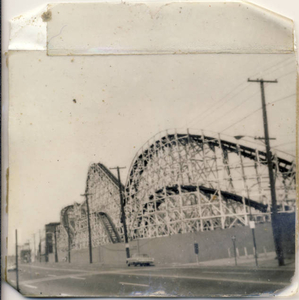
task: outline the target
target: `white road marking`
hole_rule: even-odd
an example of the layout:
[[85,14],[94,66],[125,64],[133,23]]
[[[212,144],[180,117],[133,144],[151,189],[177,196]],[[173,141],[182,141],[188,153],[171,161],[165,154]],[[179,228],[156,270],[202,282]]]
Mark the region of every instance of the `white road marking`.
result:
[[[88,270],[77,269],[58,268],[46,267],[37,266],[31,265],[23,265],[23,264],[20,266],[25,267],[36,268],[40,269],[51,270],[63,271],[82,272],[87,272]],[[188,265],[176,265],[174,266],[157,266],[153,269],[155,270],[174,269],[178,268],[182,269],[186,268],[190,268],[190,266]],[[273,268],[261,267],[257,270],[262,271],[276,271],[285,272],[283,271],[290,272],[294,272],[294,270],[292,269],[285,269]],[[257,269],[251,267],[245,266],[239,266],[243,268],[242,270],[245,271],[245,269],[252,271],[253,271]],[[208,266],[203,265],[199,266],[197,265],[191,266],[192,269],[200,267],[202,267],[206,268]],[[137,271],[135,270],[131,270],[132,272]],[[93,270],[89,270],[90,272],[94,271]],[[120,272],[123,269],[119,269]],[[19,270],[21,270],[20,267]]]
[[47,270],[63,271],[79,272],[86,272],[86,270],[74,269],[57,268],[46,267],[36,266],[30,265],[32,266],[22,265],[22,267],[28,267],[40,269]]
[[[203,264],[201,265],[181,265],[167,266],[163,267],[161,266],[157,266],[153,269],[156,270],[177,269],[194,269],[207,268],[211,267]],[[261,267],[257,268],[241,265],[240,266],[240,270],[244,271],[248,270],[249,271],[271,271],[290,272],[294,272],[294,269],[290,268],[281,269],[277,268],[273,268]],[[230,265],[228,269],[229,270],[233,270]],[[136,270],[131,270],[134,271]]]
[[57,277],[57,275],[52,275],[50,274],[47,276],[52,277]]
[[261,281],[257,281],[245,279],[244,280],[240,279],[234,279],[210,277],[190,276],[167,275],[150,274],[138,273],[129,273],[121,272],[120,275],[128,275],[132,276],[133,275],[137,276],[150,277],[166,278],[185,279],[202,280],[211,281],[215,281],[220,282],[218,281],[229,282],[237,282],[246,283],[261,284],[280,285],[286,286],[289,282],[277,282]]
[[149,285],[144,284],[132,283],[122,282],[118,282],[122,285],[127,285],[138,286],[149,287]]
[[69,278],[81,280],[86,280],[86,278],[78,277],[73,276]]
[[30,285],[24,284],[24,286],[35,289],[37,289],[37,287],[36,286],[32,286]]
[[[57,280],[62,279],[70,279],[70,277],[80,276],[79,275],[78,273],[74,273],[72,274],[64,275],[60,275],[56,277],[50,277],[52,278],[46,277],[30,280],[23,282],[25,284],[37,283],[42,282]],[[81,273],[80,275],[88,276],[99,275],[114,274],[118,275],[122,273],[121,272],[120,270],[114,270],[112,271],[95,271],[93,272],[89,271],[85,271],[85,273]]]
[[226,272],[210,271],[202,271],[202,273],[218,274],[222,275],[223,273],[223,275],[236,274],[251,274],[253,273],[247,272],[228,272],[230,271]]
[[[199,276],[188,276],[184,275],[180,276],[176,275],[164,275],[149,273],[141,273],[140,270],[123,271],[119,270],[113,271],[105,271],[89,272],[85,271],[84,276],[104,275],[109,274],[124,275],[134,276],[151,277],[164,278],[185,279],[202,280],[209,281],[213,281],[234,282],[247,283],[260,284],[277,285],[281,285],[285,286],[288,285],[288,282],[275,282],[263,281],[259,281],[244,279],[234,279],[226,278]],[[68,274],[50,278],[50,277],[31,280],[23,283],[28,284],[42,282],[55,280],[62,279],[68,279],[72,276],[76,276],[78,274]]]
[[61,296],[72,296],[69,294],[62,293],[62,294],[59,295]]

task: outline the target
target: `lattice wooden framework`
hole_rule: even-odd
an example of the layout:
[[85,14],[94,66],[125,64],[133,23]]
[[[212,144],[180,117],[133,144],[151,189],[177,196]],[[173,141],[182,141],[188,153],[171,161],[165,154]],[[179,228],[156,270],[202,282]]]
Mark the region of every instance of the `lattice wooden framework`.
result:
[[[259,149],[252,148],[224,139],[218,134],[193,133],[187,132],[166,131],[155,136],[146,143],[137,153],[130,167],[125,187],[122,187],[124,193],[126,217],[130,239],[158,237],[189,232],[230,228],[238,225],[243,226],[248,224],[250,216],[257,222],[265,222],[271,219],[271,205],[268,172],[265,152]],[[120,208],[119,189],[117,180],[111,172],[103,165],[99,163],[90,165],[87,176],[85,193],[89,202],[91,223],[92,241],[93,246],[123,241],[123,229],[120,216]],[[61,212],[61,224],[59,228],[58,241],[59,248],[67,251],[69,233],[72,249],[88,248],[88,237],[86,200],[64,208]],[[282,158],[274,154],[273,161],[279,211],[293,211],[295,207],[295,164],[289,159]]]
[[[126,185],[126,212],[131,238],[149,238],[188,232],[229,228],[238,225],[248,225],[250,213],[256,222],[264,222],[270,219],[271,203],[267,165],[265,152],[222,139],[220,135],[206,136],[203,131],[198,134],[171,132],[167,131],[155,136],[151,139],[138,151],[131,165]],[[295,164],[274,154],[273,159],[276,182],[276,189],[279,211],[294,210],[295,202]]]
[[[116,243],[121,241],[123,236],[123,229],[120,220],[120,210],[119,189],[117,180],[111,172],[102,164],[98,163],[99,164],[92,164],[88,171],[86,183],[86,188],[85,192],[88,198],[90,211],[90,217],[92,237],[92,243],[93,247],[104,244],[111,243]],[[84,201],[80,204],[76,203],[73,205],[65,207],[61,212],[61,225],[59,228],[60,235],[59,236],[58,245],[66,251],[68,246],[68,235],[70,236],[72,249],[88,248],[88,239],[87,216],[86,201]]]

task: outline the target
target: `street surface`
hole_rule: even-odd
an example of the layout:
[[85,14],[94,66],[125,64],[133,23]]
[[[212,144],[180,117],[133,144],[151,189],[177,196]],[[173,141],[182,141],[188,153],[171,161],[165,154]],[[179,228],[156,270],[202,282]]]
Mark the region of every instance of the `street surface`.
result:
[[[262,293],[272,293],[289,285],[292,277],[294,273],[293,269],[269,268],[265,268],[255,269],[251,267],[213,267],[195,266],[167,267],[163,266],[145,267],[116,267],[94,266],[89,270],[79,266],[57,265],[35,264],[20,264],[19,279],[20,292],[27,296],[134,296],[149,295],[198,297],[228,295],[241,296],[256,295]],[[8,281],[14,288],[16,285],[16,272],[11,270],[8,274]]]

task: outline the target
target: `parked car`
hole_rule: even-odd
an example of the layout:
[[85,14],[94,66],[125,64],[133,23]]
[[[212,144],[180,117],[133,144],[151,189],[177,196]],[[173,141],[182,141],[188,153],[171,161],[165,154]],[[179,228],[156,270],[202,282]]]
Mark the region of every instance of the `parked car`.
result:
[[14,263],[10,263],[7,265],[7,269],[8,273],[10,271],[15,271],[16,269],[16,264]]
[[154,264],[154,258],[149,257],[149,255],[147,254],[140,254],[134,253],[131,258],[128,258],[126,262],[128,266],[132,266],[131,265],[135,266],[140,265],[140,266],[145,265],[149,266]]

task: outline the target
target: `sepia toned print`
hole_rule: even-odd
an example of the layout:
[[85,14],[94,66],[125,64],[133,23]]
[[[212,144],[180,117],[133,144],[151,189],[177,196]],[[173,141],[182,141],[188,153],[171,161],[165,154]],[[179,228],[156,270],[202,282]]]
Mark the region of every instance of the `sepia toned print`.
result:
[[[72,6],[65,5],[50,7],[44,22],[48,22],[48,45],[44,51],[9,51],[10,88],[10,112],[9,239],[7,273],[7,281],[24,295],[34,297],[59,296],[66,297],[91,296],[130,297],[134,296],[195,297],[238,296],[276,294],[290,286],[295,269],[296,151],[296,69],[295,56],[290,47],[291,22],[271,14],[268,33],[263,22],[264,34],[276,37],[272,23],[279,33],[271,49],[261,43],[250,53],[251,37],[240,53],[228,37],[222,44],[225,53],[215,53],[216,49],[211,49],[211,39],[206,40],[201,32],[202,44],[196,42],[192,54],[189,47],[190,39],[182,40],[185,47],[183,53],[171,52],[181,43],[174,36],[163,45],[153,32],[147,35],[156,42],[148,48],[146,38],[131,43],[133,49],[124,47],[126,33],[120,27],[113,38],[108,52],[103,52],[111,32],[104,32],[102,48],[90,50],[87,36],[76,42],[73,21],[79,10],[89,12],[93,21],[93,11],[107,9],[114,25],[122,11],[142,23],[144,35],[160,19],[177,20],[173,12],[199,15],[211,7],[211,17],[220,12],[230,17],[234,10],[244,9],[240,19],[255,15],[259,9],[246,4],[232,3],[226,9],[223,3],[206,3],[196,7],[186,3],[169,5],[156,11],[148,23],[139,20],[140,16],[148,17],[148,11],[137,5],[75,4],[72,16]],[[188,22],[186,16],[182,20],[186,27],[196,25],[198,21]],[[167,29],[165,35],[174,25],[169,21]],[[286,26],[284,35],[279,31]]]

